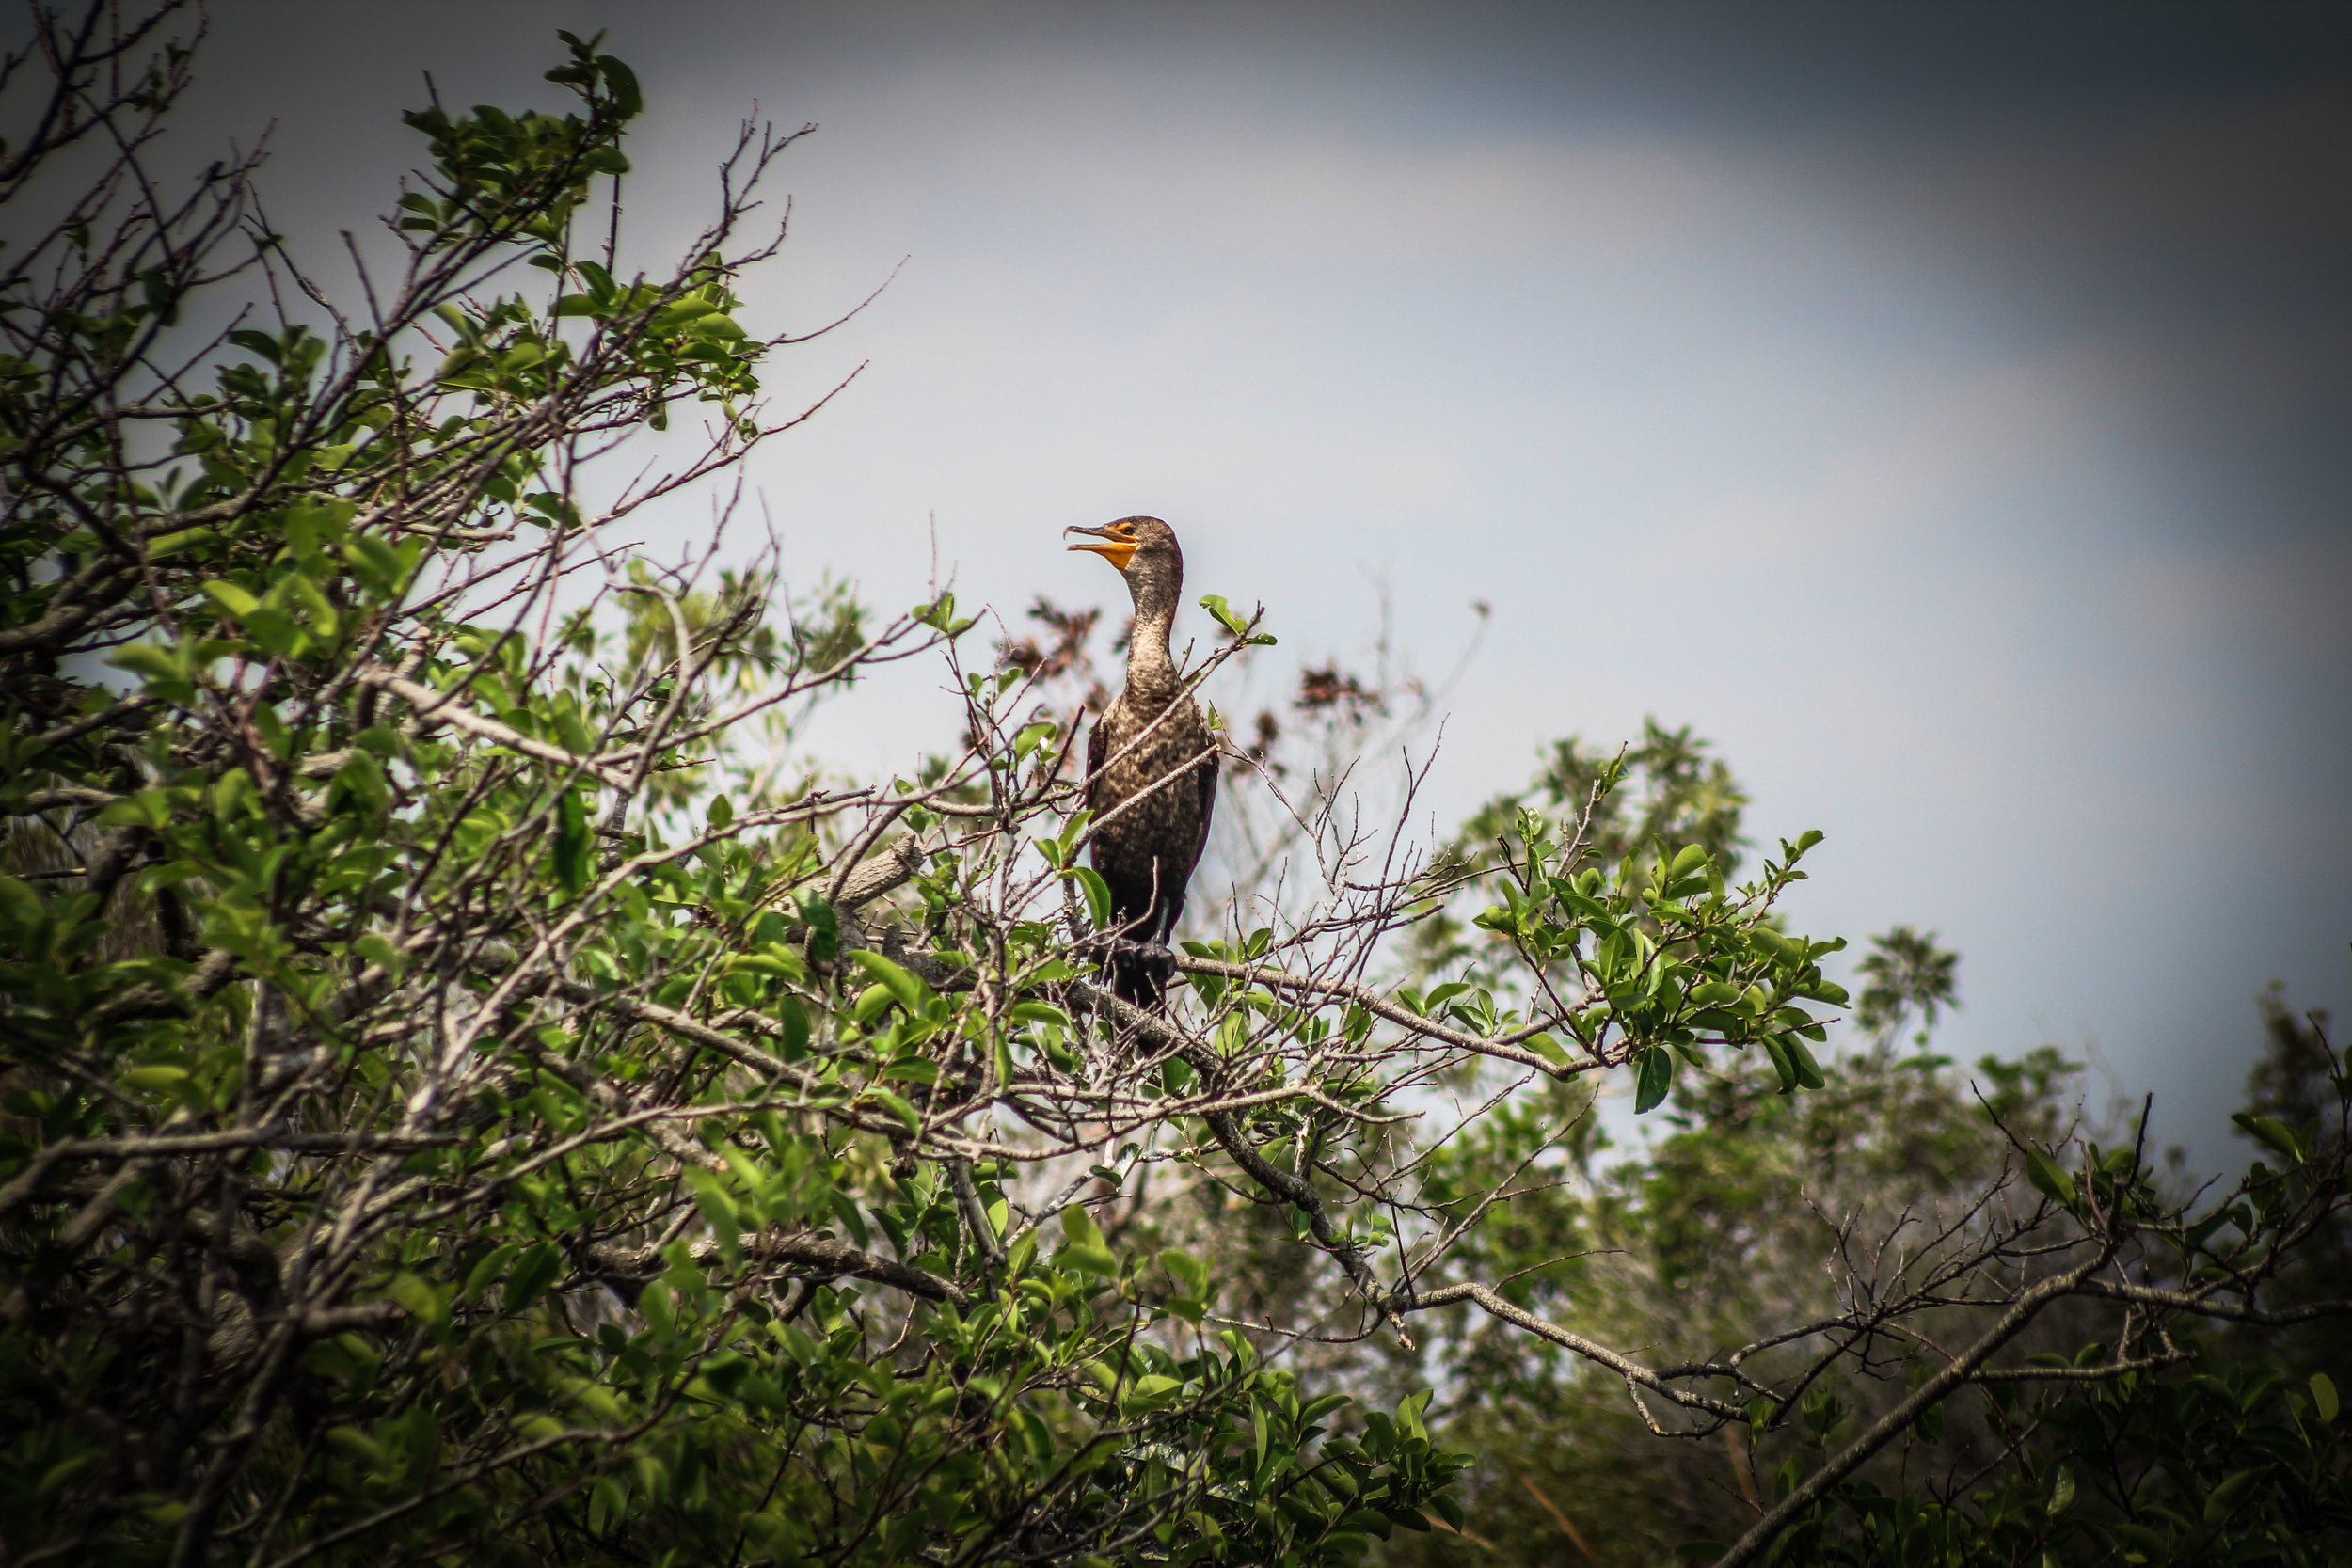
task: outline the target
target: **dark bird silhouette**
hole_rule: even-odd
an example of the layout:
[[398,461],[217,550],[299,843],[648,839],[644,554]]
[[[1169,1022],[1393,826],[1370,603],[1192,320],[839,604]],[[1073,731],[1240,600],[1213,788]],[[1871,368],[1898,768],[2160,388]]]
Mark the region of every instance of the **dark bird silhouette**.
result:
[[1093,727],[1088,749],[1087,802],[1092,813],[1091,863],[1109,890],[1116,927],[1125,942],[1112,953],[1111,989],[1120,999],[1146,1007],[1159,1007],[1175,969],[1168,945],[1182,911],[1189,880],[1206,844],[1217,783],[1216,738],[1169,656],[1169,637],[1183,582],[1183,560],[1174,531],[1161,519],[1135,515],[1101,527],[1066,530],[1095,537],[1069,547],[1100,554],[1122,573],[1136,609],[1124,688]]

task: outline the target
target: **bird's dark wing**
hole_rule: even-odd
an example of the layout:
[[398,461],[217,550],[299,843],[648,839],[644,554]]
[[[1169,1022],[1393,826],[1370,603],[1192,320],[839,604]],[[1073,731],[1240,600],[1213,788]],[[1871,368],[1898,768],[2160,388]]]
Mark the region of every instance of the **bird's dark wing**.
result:
[[1195,768],[1193,783],[1199,793],[1199,835],[1185,868],[1187,880],[1205,851],[1216,798],[1219,773],[1219,757],[1214,752]]
[[1089,734],[1087,748],[1087,767],[1085,798],[1088,808],[1099,812],[1102,806],[1098,797],[1099,782],[1107,750],[1107,730],[1104,716],[1099,716]]

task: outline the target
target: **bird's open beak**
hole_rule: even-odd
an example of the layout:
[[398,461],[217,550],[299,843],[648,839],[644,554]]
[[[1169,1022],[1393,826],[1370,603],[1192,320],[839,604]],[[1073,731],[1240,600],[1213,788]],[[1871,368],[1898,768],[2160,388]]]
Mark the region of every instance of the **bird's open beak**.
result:
[[1132,531],[1117,524],[1098,528],[1072,527],[1065,530],[1065,533],[1081,533],[1094,536],[1102,542],[1081,542],[1066,546],[1070,551],[1085,551],[1101,555],[1116,568],[1123,572],[1137,548],[1137,543],[1132,536]]

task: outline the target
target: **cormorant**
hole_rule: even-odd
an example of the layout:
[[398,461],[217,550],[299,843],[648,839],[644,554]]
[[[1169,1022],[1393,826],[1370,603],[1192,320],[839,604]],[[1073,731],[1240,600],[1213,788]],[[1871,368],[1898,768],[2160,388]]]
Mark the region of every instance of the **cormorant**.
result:
[[1118,934],[1145,949],[1115,948],[1111,965],[1112,990],[1121,999],[1149,1008],[1160,1006],[1174,965],[1166,946],[1182,912],[1188,882],[1206,843],[1217,783],[1216,741],[1204,715],[1183,681],[1169,654],[1169,634],[1182,590],[1183,560],[1174,531],[1162,519],[1134,515],[1100,527],[1065,530],[1096,537],[1068,547],[1100,554],[1123,574],[1135,605],[1124,689],[1097,721],[1089,741],[1086,799],[1092,815],[1091,863],[1108,888]]

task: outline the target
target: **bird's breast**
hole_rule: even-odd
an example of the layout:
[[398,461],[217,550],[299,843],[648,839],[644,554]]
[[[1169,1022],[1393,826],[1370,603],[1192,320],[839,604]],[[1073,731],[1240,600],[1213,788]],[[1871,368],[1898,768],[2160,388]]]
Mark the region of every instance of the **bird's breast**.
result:
[[1160,710],[1139,711],[1122,697],[1102,719],[1106,734],[1104,783],[1121,800],[1175,772],[1198,762],[1212,747],[1215,739],[1196,702],[1187,693]]

